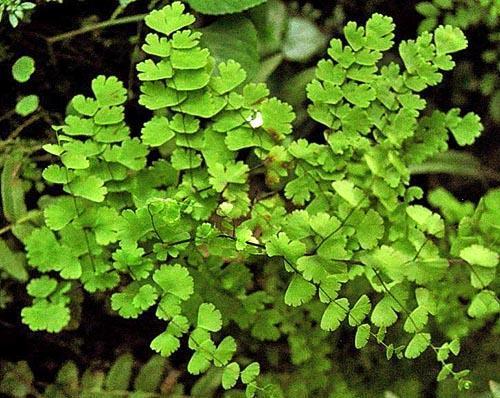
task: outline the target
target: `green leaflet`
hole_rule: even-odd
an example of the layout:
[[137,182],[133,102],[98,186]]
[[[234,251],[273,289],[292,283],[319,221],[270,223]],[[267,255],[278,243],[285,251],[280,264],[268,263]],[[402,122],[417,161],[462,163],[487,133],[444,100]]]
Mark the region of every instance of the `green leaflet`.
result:
[[349,305],[349,301],[345,298],[341,298],[329,304],[322,317],[321,322],[321,328],[324,330],[332,331],[337,329],[340,325],[340,322],[345,319],[348,311]]
[[155,272],[153,279],[160,287],[164,293],[172,294],[182,300],[186,300],[193,292],[193,281],[186,268],[181,267],[181,266],[177,264],[173,266],[164,266]]
[[214,165],[213,169],[209,169],[209,173],[213,176],[210,177],[210,182],[216,191],[221,192],[225,189],[228,184],[242,184],[246,182],[246,174],[248,171],[248,167],[241,162],[237,162],[233,164],[229,164],[225,166],[218,164]]
[[39,97],[36,95],[30,95],[20,98],[16,105],[16,113],[24,117],[29,115],[37,110],[39,106]]
[[235,61],[231,59],[225,63],[223,62],[219,64],[218,69],[220,75],[216,77],[212,77],[211,81],[211,85],[214,90],[220,94],[224,94],[233,90],[245,81],[247,76],[247,72],[242,68],[240,64]]
[[162,145],[172,139],[175,135],[170,126],[168,119],[164,117],[158,116],[154,116],[150,121],[145,123],[142,132],[142,140],[146,145],[153,146],[158,146]]
[[61,304],[55,304],[44,300],[38,302],[32,306],[23,308],[21,315],[24,323],[30,326],[31,330],[37,331],[40,330],[45,330],[49,332],[60,332],[64,326],[66,326],[70,319],[70,313],[69,309]]
[[153,83],[146,83],[141,86],[141,95],[139,101],[140,104],[151,110],[155,110],[176,105],[184,101],[187,97],[185,93],[179,93],[175,90],[166,86],[160,82]]
[[117,78],[113,76],[107,77],[101,75],[92,81],[92,89],[99,105],[101,107],[113,106],[120,105],[125,102],[126,98],[126,90],[121,82],[119,82]]
[[310,301],[316,292],[315,286],[301,277],[296,275],[295,274],[289,285],[285,294],[284,300],[286,304],[294,307],[299,306]]
[[427,348],[430,344],[430,334],[426,333],[420,333],[415,335],[409,343],[405,350],[404,354],[406,358],[413,359],[419,357]]
[[472,265],[476,265],[484,267],[496,267],[498,263],[499,254],[483,246],[479,245],[472,245],[465,248],[460,251],[460,257]]
[[99,178],[94,176],[91,176],[87,178],[78,178],[74,180],[70,183],[70,189],[72,194],[95,202],[101,202],[104,200],[107,190],[104,186],[104,181]]
[[49,332],[59,332],[67,325],[70,319],[70,311],[67,305],[69,301],[65,294],[70,288],[69,283],[62,283],[58,284],[56,280],[44,276],[40,278],[32,280],[27,286],[28,293],[36,299],[32,306],[23,308],[21,314],[23,323],[27,324],[33,330],[45,330]]
[[437,54],[446,54],[456,52],[462,50],[466,48],[468,43],[463,32],[458,28],[454,28],[448,25],[446,26],[441,26],[437,28],[434,34]]
[[371,316],[371,320],[374,325],[381,327],[388,327],[392,325],[397,321],[398,317],[396,312],[390,302],[387,298],[383,298],[374,308]]
[[40,277],[42,278],[32,279],[26,288],[29,295],[38,298],[45,298],[55,291],[57,286],[57,281],[46,276]]
[[470,316],[475,318],[488,316],[494,314],[498,313],[500,310],[500,306],[497,298],[494,292],[489,290],[484,290],[475,295],[467,311]]
[[122,291],[118,293],[114,293],[111,298],[111,305],[112,309],[118,312],[123,318],[136,318],[143,312],[155,304],[158,297],[158,292],[153,286],[146,284],[141,286],[133,283],[129,285]]
[[28,81],[35,70],[35,63],[34,59],[28,56],[22,56],[13,64],[12,69],[12,75],[16,81],[21,82],[19,83],[24,83]]
[[370,311],[371,309],[371,304],[367,295],[362,295],[354,305],[350,311],[348,321],[351,326],[359,326]]
[[241,372],[241,379],[243,383],[247,384],[255,380],[255,379],[260,373],[260,366],[258,363],[254,362],[250,364]]
[[233,362],[228,365],[224,370],[222,377],[222,385],[224,389],[231,389],[236,383],[239,377],[240,373],[240,367],[237,362]]
[[185,7],[181,2],[177,1],[170,5],[166,6],[159,10],[153,10],[145,19],[146,25],[152,29],[165,35],[169,35],[174,32],[193,23],[195,20],[192,15],[184,13]]
[[[164,79],[169,78],[173,76],[173,71],[172,64],[167,61],[160,61],[159,63],[155,63],[150,59],[137,64],[136,68],[140,73],[138,74],[138,78],[143,81],[152,81]],[[154,55],[160,54],[160,55],[165,53],[157,50]]]
[[213,332],[216,332],[222,328],[222,322],[221,315],[220,311],[216,309],[214,305],[210,303],[204,303],[199,306],[198,313],[197,327]]
[[368,341],[370,334],[370,325],[368,324],[363,324],[358,326],[355,337],[355,346],[358,350],[359,349],[363,348],[368,342]]

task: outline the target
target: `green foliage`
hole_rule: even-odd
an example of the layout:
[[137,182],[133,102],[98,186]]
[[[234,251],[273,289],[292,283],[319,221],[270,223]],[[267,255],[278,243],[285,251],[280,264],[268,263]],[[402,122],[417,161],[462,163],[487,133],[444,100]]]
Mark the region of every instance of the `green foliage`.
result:
[[420,30],[433,29],[437,24],[440,18],[444,17],[444,23],[456,26],[462,29],[467,29],[470,25],[475,25],[483,21],[489,26],[495,26],[498,20],[498,15],[500,10],[497,2],[490,0],[481,0],[478,2],[474,2],[467,0],[433,0],[435,1],[422,2],[417,5],[417,11],[426,19],[421,23]]
[[210,48],[211,54],[218,62],[226,62],[233,60],[239,63],[247,75],[249,79],[253,78],[256,74],[259,68],[258,38],[256,29],[250,19],[232,16],[227,17],[223,17],[207,27],[200,29],[203,34],[202,39],[202,44]]
[[[494,0],[452,0],[446,1],[435,0],[431,1],[423,1],[417,4],[416,9],[424,18],[420,24],[419,31],[432,30],[441,22],[467,31],[471,31],[478,27],[486,30],[487,43],[481,42],[481,68],[480,72],[474,71],[470,62],[462,61],[457,68],[454,79],[465,82],[465,89],[471,91],[478,91],[488,98],[490,115],[497,123],[500,119],[499,107],[500,95],[500,81],[498,77],[499,54],[498,47],[499,38],[498,33],[500,9],[500,4]],[[453,93],[454,101],[458,104],[464,103],[463,92],[459,93]]]
[[24,199],[24,191],[22,182],[19,176],[22,165],[22,157],[20,153],[16,153],[4,162],[1,177],[1,189],[2,209],[3,215],[7,221],[14,222],[24,216],[27,212],[27,210]]
[[[137,69],[145,122],[138,137],[126,122],[127,89],[115,76],[98,76],[92,81],[90,94],[74,96],[63,124],[54,128],[54,141],[43,148],[59,160],[44,170],[43,179],[62,195],[42,199],[43,219],[36,228],[21,236],[34,277],[26,287],[33,303],[22,310],[22,321],[32,329],[58,333],[75,320],[76,292],[99,293],[122,318],[137,318],[150,309],[166,326],[150,343],[151,349],[168,358],[186,342],[190,352],[186,370],[201,382],[244,390],[245,397],[303,396],[304,385],[310,381],[309,394],[326,395],[332,368],[332,332],[351,326],[356,349],[378,344],[388,357],[415,359],[430,349],[442,368],[438,380],[451,376],[463,390],[471,386],[466,371],[454,371],[449,353],[458,354],[457,342],[481,327],[499,312],[495,281],[499,247],[500,190],[492,190],[476,205],[459,203],[444,192],[433,192],[429,201],[439,212],[424,206],[422,189],[410,185],[410,169],[446,150],[450,136],[460,145],[471,144],[483,129],[478,117],[471,112],[461,117],[458,108],[443,112],[428,108],[422,91],[443,81],[443,73],[454,68],[452,54],[468,46],[462,30],[445,25],[399,44],[400,63],[388,54],[395,42],[393,19],[376,13],[362,27],[352,21],[344,27],[344,37],[330,40],[326,59],[319,61],[307,89],[309,117],[317,123],[314,139],[299,138],[293,127],[296,115],[291,105],[271,96],[267,85],[248,81],[255,72],[245,69],[254,53],[245,51],[244,35],[257,39],[257,32],[237,31],[244,20],[227,19],[196,32],[189,28],[196,20],[179,1],[150,12],[144,23],[152,31],[146,35]],[[133,359],[124,355],[92,391],[126,390],[130,387]],[[266,353],[266,368],[251,360],[259,355],[256,346],[288,341],[290,360]],[[238,43],[219,52],[214,41],[222,29]],[[6,214],[14,220],[27,212],[12,202]],[[286,377],[271,371],[291,362],[295,366]],[[459,290],[452,287],[456,280],[463,281]],[[19,270],[6,272],[26,278]]]
[[23,18],[25,12],[34,8],[35,8],[36,4],[32,2],[28,2],[20,0],[3,0],[0,4],[0,21],[5,13],[7,14],[11,26],[15,28]]
[[[25,83],[29,81],[32,75],[35,71],[35,62],[32,57],[26,56],[22,56],[13,64],[12,69],[12,75],[15,80],[20,83]],[[39,107],[39,97],[33,94],[31,95],[24,96],[19,99],[18,100],[15,108],[15,112],[21,116],[25,117],[31,114],[36,111]]]
[[264,3],[268,0],[217,0],[209,2],[201,0],[187,0],[187,3],[195,10],[201,13],[206,14],[215,15],[228,14],[240,12],[256,6],[260,4]]
[[33,297],[33,306],[23,308],[21,315],[24,323],[29,324],[32,330],[46,330],[50,332],[59,332],[67,325],[70,319],[70,311],[67,305],[70,300],[66,293],[70,290],[71,286],[68,282],[61,282],[60,284],[55,280],[45,276],[40,277],[42,278],[32,279],[27,286],[28,294]]
[[39,106],[39,97],[36,95],[29,95],[24,97],[23,97],[17,102],[16,107],[16,113],[24,117],[29,115],[37,110]]
[[27,56],[23,56],[18,59],[12,66],[12,74],[15,80],[21,83],[24,83],[28,81],[35,70],[35,63],[32,57]]
[[26,261],[23,253],[13,251],[4,240],[0,240],[0,267],[1,271],[6,273],[10,277],[23,282],[27,281],[28,277],[28,274],[26,270]]
[[[26,13],[35,8],[37,4],[35,2],[20,0],[0,0],[0,22],[5,14],[7,15],[10,25],[15,29],[19,24],[19,22],[24,20]],[[56,1],[54,2],[62,3],[63,0],[44,0],[47,2]]]
[[183,397],[182,385],[178,385],[172,389],[161,384],[164,378],[168,376],[166,360],[159,356],[153,356],[141,366],[137,367],[133,356],[127,353],[120,356],[113,362],[108,370],[88,368],[81,374],[76,364],[71,361],[64,363],[57,373],[52,383],[38,383],[29,366],[26,362],[8,363],[3,363],[0,372],[0,392],[10,397],[23,398],[34,396],[48,398],[78,397],[85,398],[106,398],[114,396],[136,398],[157,397]]
[[[26,257],[16,238],[29,235],[33,229],[31,222],[40,217],[40,210],[28,210],[25,200],[26,191],[34,187],[42,188],[43,184],[39,182],[41,175],[34,170],[34,165],[24,153],[30,151],[20,143],[10,144],[0,148],[2,152],[1,163],[2,168],[0,176],[0,197],[2,222],[6,225],[1,228],[0,247],[0,309],[5,308],[13,299],[13,294],[19,287],[15,283],[24,283],[29,279]],[[11,237],[3,236],[11,231]]]

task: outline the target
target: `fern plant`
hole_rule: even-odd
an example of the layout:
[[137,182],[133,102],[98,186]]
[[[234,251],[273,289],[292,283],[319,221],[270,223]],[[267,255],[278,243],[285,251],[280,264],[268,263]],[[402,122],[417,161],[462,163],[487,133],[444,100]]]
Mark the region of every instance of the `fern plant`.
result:
[[[446,25],[399,44],[401,63],[387,62],[382,56],[393,47],[394,25],[391,18],[375,13],[363,27],[351,21],[344,29],[345,41],[332,39],[327,58],[317,63],[315,79],[308,85],[309,116],[319,124],[314,137],[295,139],[293,129],[294,113],[290,105],[270,96],[265,84],[246,83],[246,72],[233,60],[216,65],[208,50],[200,46],[201,33],[188,28],[196,20],[179,1],[150,13],[144,21],[151,30],[142,46],[146,59],[137,65],[141,104],[151,116],[137,137],[132,134],[125,118],[126,89],[116,77],[99,76],[92,81],[92,97],[74,96],[63,126],[54,126],[56,141],[43,147],[61,161],[44,169],[43,176],[48,183],[61,187],[65,194],[40,200],[45,221],[24,239],[29,264],[39,273],[26,287],[34,302],[22,310],[22,320],[32,329],[58,333],[70,323],[72,293],[82,289],[89,293],[106,292],[113,310],[125,318],[136,318],[148,310],[165,322],[165,330],[151,342],[151,348],[167,358],[180,348],[184,335],[192,354],[186,368],[194,376],[216,367],[222,388],[244,387],[246,396],[301,396],[306,382],[309,393],[323,394],[331,363],[330,333],[347,324],[355,330],[354,346],[360,350],[371,341],[392,357],[414,359],[430,349],[442,367],[437,380],[453,377],[461,389],[469,388],[468,370],[455,370],[450,357],[460,352],[460,340],[499,311],[495,275],[498,262],[500,190],[490,191],[477,206],[460,204],[446,192],[434,193],[430,202],[439,208],[445,218],[423,205],[423,190],[410,184],[409,167],[447,149],[450,134],[459,145],[471,144],[483,129],[476,114],[461,115],[459,110],[425,112],[426,102],[419,93],[443,80],[442,72],[454,68],[452,54],[468,46],[461,29]],[[237,341],[244,345],[249,336],[263,342],[286,338],[296,372],[292,382],[264,368],[247,355],[238,355]],[[449,291],[453,281],[470,279],[462,292]],[[267,360],[279,367],[288,361],[266,353]],[[390,330],[403,331],[392,341]],[[456,312],[449,312],[450,300]]]
[[[494,0],[482,0],[478,1],[462,0],[436,0],[432,2],[424,1],[417,4],[416,9],[424,18],[419,27],[419,31],[434,29],[440,21],[460,28],[466,31],[479,27],[486,30],[488,39],[485,45],[481,42],[481,60],[485,65],[479,73],[473,69],[473,65],[465,60],[461,62],[455,73],[455,79],[466,82],[466,86],[469,91],[478,92],[489,98],[489,112],[495,122],[500,121],[500,114],[498,110],[500,106],[500,85],[498,77],[499,59],[498,43],[500,39],[498,32],[499,25],[500,3]],[[456,103],[460,104],[464,103],[463,95],[454,92],[453,98]]]

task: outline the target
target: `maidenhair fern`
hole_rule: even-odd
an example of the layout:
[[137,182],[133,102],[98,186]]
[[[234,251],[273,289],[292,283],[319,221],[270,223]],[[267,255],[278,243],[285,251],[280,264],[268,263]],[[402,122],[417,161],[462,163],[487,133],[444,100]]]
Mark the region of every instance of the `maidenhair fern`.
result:
[[[43,170],[45,181],[63,188],[64,195],[43,200],[44,222],[25,239],[28,262],[41,274],[27,285],[33,304],[22,310],[22,320],[34,330],[61,331],[71,321],[71,293],[82,288],[89,293],[108,292],[112,309],[125,318],[136,318],[150,309],[165,323],[165,330],[150,343],[153,350],[168,357],[186,341],[192,354],[186,369],[195,376],[213,367],[221,369],[220,380],[225,389],[246,385],[246,396],[293,396],[299,387],[259,374],[268,370],[250,358],[237,356],[237,341],[227,331],[265,341],[288,340],[292,362],[300,368],[297,381],[314,373],[309,391],[319,390],[328,365],[323,361],[329,354],[329,334],[344,324],[356,329],[354,346],[360,350],[371,341],[384,349],[388,357],[414,358],[431,349],[442,366],[438,379],[454,376],[461,388],[468,388],[467,372],[455,370],[449,357],[460,352],[459,340],[500,309],[493,285],[499,249],[499,190],[489,192],[477,206],[463,206],[443,193],[434,193],[429,201],[441,210],[444,218],[422,204],[423,190],[410,184],[409,168],[446,149],[450,133],[460,145],[471,144],[483,129],[478,117],[471,113],[461,116],[459,110],[426,112],[422,90],[438,84],[455,63],[450,55],[468,46],[461,29],[444,26],[399,44],[400,64],[383,57],[393,47],[394,27],[392,19],[375,13],[363,27],[351,22],[344,28],[345,41],[332,39],[327,58],[317,64],[316,77],[307,87],[310,117],[321,125],[312,140],[294,138],[292,124],[295,115],[290,105],[270,96],[265,84],[246,83],[246,72],[234,60],[216,64],[209,51],[199,45],[201,34],[188,28],[196,20],[179,1],[150,13],[144,20],[150,30],[142,47],[147,58],[136,66],[141,84],[139,102],[151,115],[136,138],[125,121],[126,89],[116,77],[99,76],[92,81],[92,96],[73,97],[64,125],[54,127],[56,141],[43,148],[61,160]],[[454,279],[471,276],[465,294],[469,306],[458,305],[457,295],[451,287]],[[403,329],[403,338],[392,342],[385,334],[392,328]],[[452,314],[448,309],[450,300],[457,303]],[[468,322],[466,313],[477,322]]]
[[[472,92],[480,92],[489,102],[489,114],[495,122],[500,121],[500,79],[498,78],[499,58],[500,53],[498,43],[500,39],[499,31],[500,19],[500,2],[493,0],[436,0],[432,1],[424,1],[417,3],[416,9],[424,18],[418,27],[419,31],[434,29],[440,22],[461,28],[467,32],[475,30],[486,30],[485,35],[486,40],[478,40],[475,48],[481,51],[482,66],[480,70],[473,70],[473,64],[463,59],[454,72],[454,79],[465,82],[465,90]],[[464,104],[463,93],[455,92],[454,86],[452,96],[454,103]]]

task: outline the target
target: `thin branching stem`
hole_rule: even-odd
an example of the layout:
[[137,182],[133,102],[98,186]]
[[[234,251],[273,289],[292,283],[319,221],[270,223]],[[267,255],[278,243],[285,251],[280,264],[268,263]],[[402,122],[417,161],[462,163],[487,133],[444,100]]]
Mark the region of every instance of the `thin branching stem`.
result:
[[70,31],[46,38],[47,43],[51,45],[57,42],[67,40],[83,34],[98,30],[100,30],[115,26],[139,22],[143,20],[147,14],[140,14],[119,18],[111,19],[98,23],[82,27],[78,29]]

